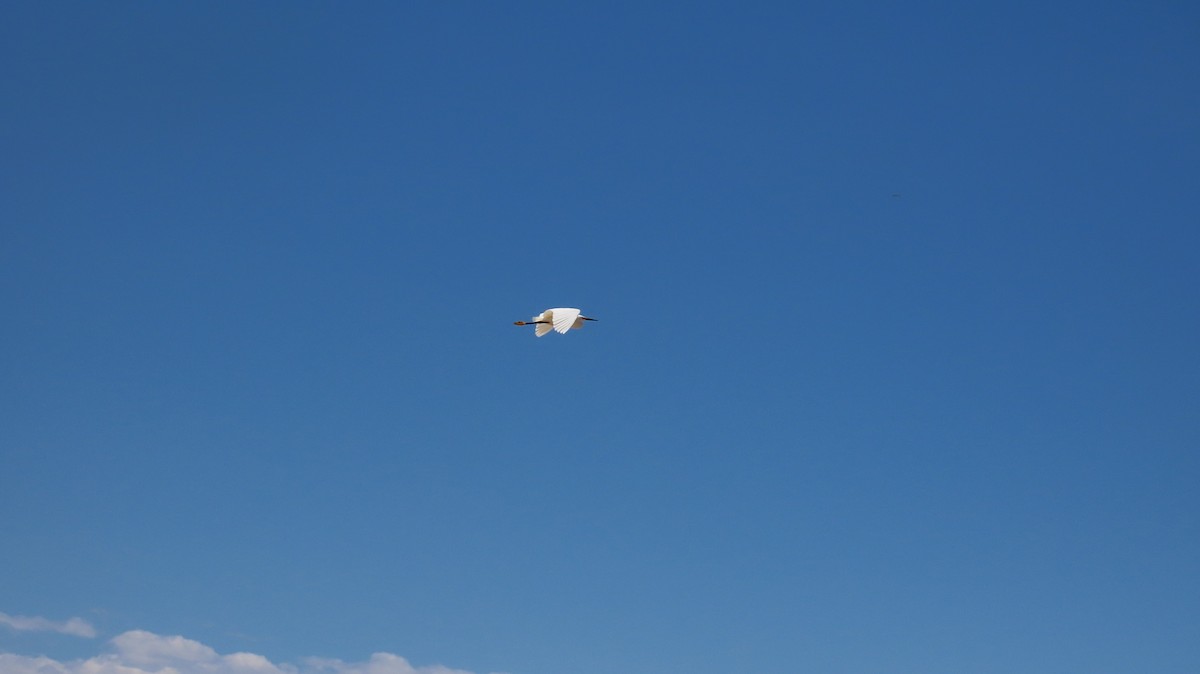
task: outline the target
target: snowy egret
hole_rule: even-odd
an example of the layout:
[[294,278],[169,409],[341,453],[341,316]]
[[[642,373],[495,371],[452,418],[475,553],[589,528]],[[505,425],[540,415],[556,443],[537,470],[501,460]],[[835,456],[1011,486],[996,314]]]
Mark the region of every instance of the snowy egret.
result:
[[518,326],[531,325],[536,325],[535,332],[536,336],[540,337],[545,335],[552,329],[562,334],[573,328],[577,329],[583,326],[584,321],[594,321],[598,319],[582,316],[579,308],[553,308],[544,311],[529,321],[517,321],[513,323]]

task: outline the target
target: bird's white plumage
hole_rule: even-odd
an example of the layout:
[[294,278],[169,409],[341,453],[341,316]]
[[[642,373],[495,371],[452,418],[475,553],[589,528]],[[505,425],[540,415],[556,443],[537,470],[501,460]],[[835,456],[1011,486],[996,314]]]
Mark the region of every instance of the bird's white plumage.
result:
[[[543,314],[549,314],[555,331],[561,334],[565,334],[573,327],[578,327],[582,325],[582,321],[579,318],[582,310],[575,308],[553,308]],[[544,326],[538,325],[539,328]]]
[[539,315],[532,317],[530,321],[516,321],[515,325],[535,325],[535,336],[541,337],[553,330],[565,335],[569,330],[581,328],[585,321],[593,321],[598,319],[587,317],[581,315],[581,310],[577,308],[554,308],[545,310]]
[[552,321],[554,309],[549,309],[544,311],[539,315],[532,318],[532,322],[537,323],[535,326],[535,335],[539,337],[543,336],[553,329]]

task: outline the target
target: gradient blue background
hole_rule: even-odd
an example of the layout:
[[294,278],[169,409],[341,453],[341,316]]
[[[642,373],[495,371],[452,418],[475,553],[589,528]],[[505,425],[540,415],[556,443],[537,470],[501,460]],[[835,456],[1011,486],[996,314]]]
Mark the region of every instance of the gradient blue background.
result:
[[[91,619],[105,636],[136,627],[289,662],[311,655],[359,660],[378,650],[481,672],[604,674],[616,672],[1131,672],[1182,673],[1200,670],[1200,42],[1200,8],[1192,2],[816,3],[14,3],[0,7],[0,410],[0,612]],[[601,322],[540,340],[510,324],[552,306],[578,306]],[[0,650],[75,655],[96,645],[0,631]]]

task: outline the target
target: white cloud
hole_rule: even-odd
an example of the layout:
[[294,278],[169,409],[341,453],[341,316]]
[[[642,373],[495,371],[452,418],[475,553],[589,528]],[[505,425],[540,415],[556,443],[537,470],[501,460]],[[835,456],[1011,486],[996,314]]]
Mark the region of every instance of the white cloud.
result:
[[305,661],[304,674],[472,674],[464,670],[452,669],[437,665],[415,668],[404,658],[388,653],[375,653],[368,661],[361,663],[348,663],[338,660],[311,658]]
[[365,662],[347,662],[335,659],[309,658],[297,664],[274,664],[261,655],[241,652],[223,655],[205,644],[179,636],[162,636],[138,629],[120,634],[109,642],[112,651],[82,660],[58,661],[43,656],[32,657],[0,652],[0,674],[473,674],[467,671],[436,665],[415,667],[402,657],[387,653],[376,653]]
[[[39,617],[11,616],[0,611],[0,625],[5,625],[15,630],[22,631],[48,631],[81,637],[92,638],[96,636],[96,631],[92,625],[83,619],[74,617],[64,622],[58,622]],[[0,674],[6,674],[2,669]]]
[[4,653],[0,653],[0,674],[69,674],[68,670],[60,663],[45,657],[28,657]]

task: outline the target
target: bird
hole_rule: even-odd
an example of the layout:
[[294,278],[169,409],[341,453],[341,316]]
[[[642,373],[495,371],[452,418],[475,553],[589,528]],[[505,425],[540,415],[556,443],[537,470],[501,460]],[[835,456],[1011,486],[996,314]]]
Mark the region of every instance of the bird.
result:
[[552,308],[544,311],[529,321],[515,321],[514,325],[522,326],[527,325],[536,325],[535,332],[537,337],[545,336],[551,329],[562,334],[566,334],[568,330],[581,328],[585,321],[595,321],[599,319],[582,316],[579,308]]

